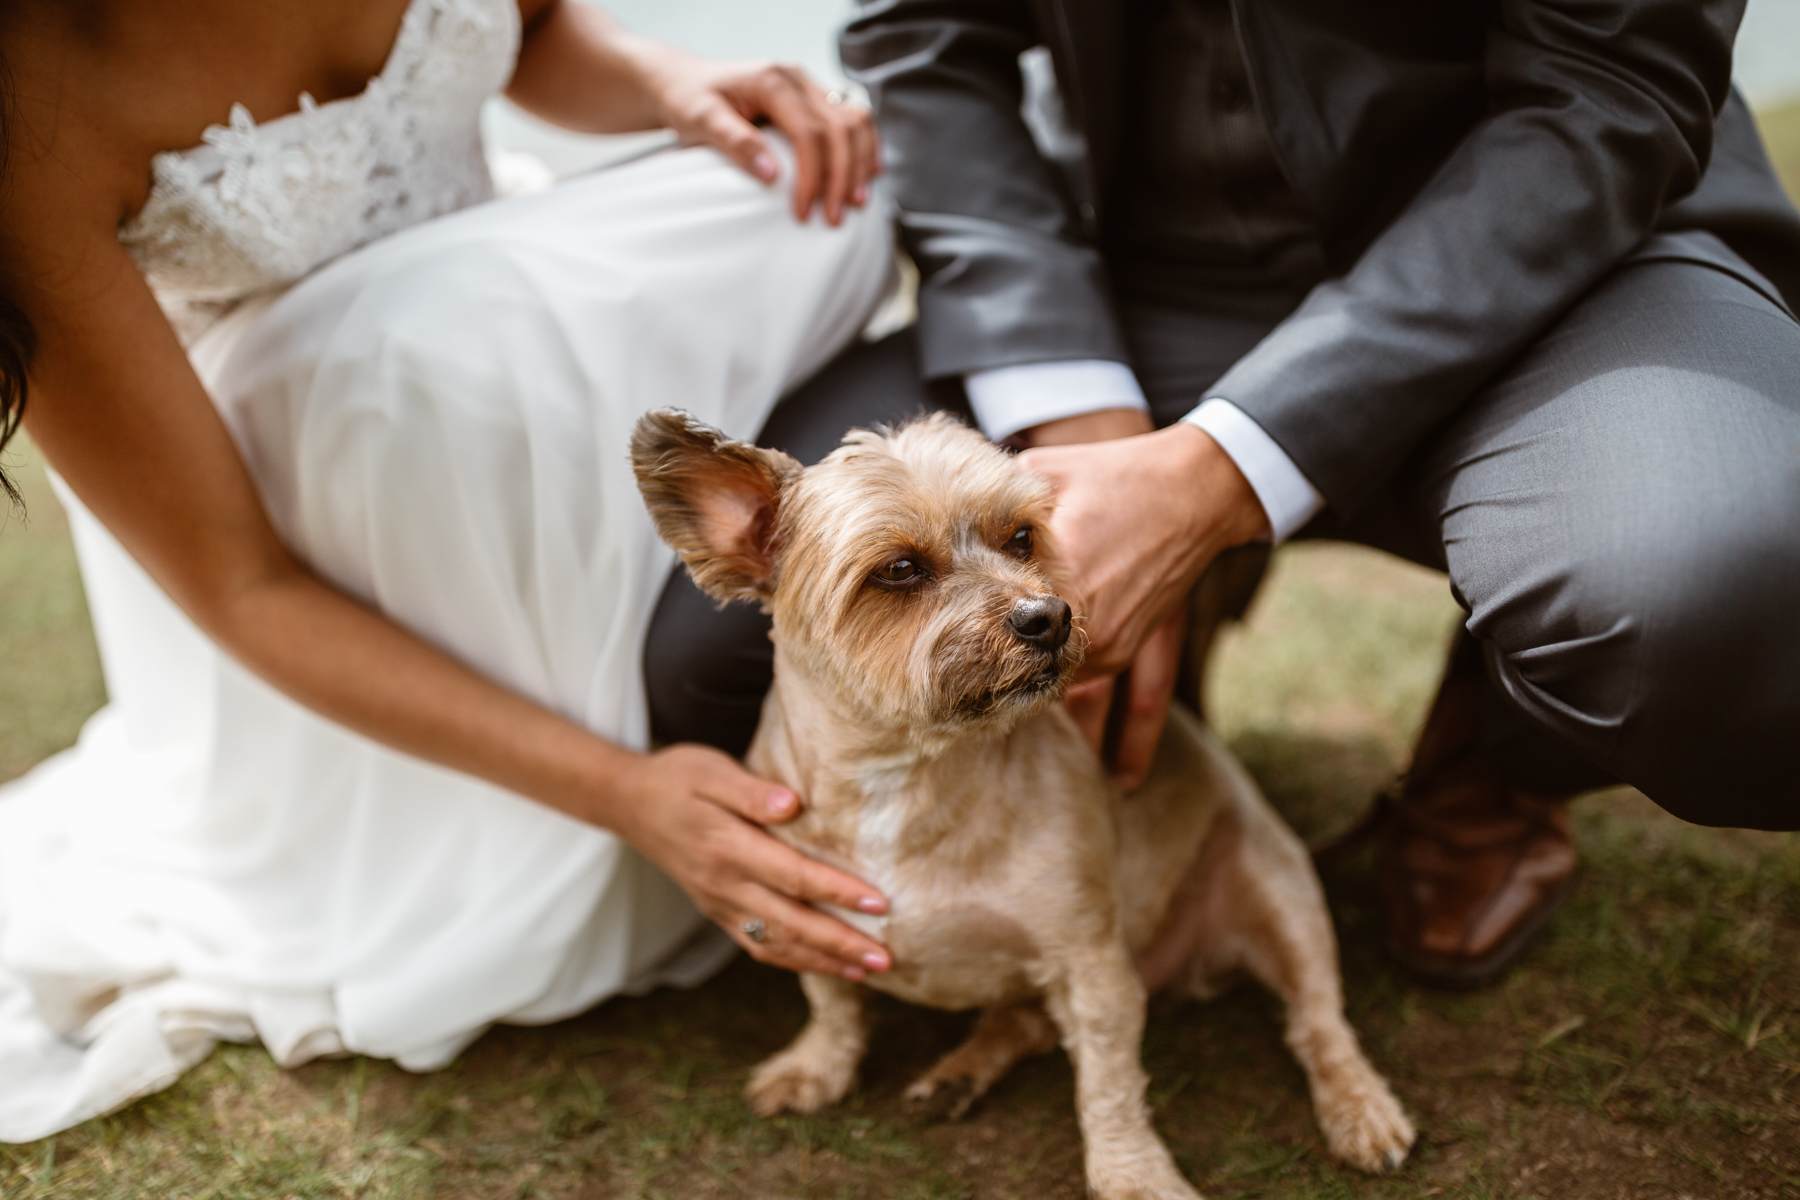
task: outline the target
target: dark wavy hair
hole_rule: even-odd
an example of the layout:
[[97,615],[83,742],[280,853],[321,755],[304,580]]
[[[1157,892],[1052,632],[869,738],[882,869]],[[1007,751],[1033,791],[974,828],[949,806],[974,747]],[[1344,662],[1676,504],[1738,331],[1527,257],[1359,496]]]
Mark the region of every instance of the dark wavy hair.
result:
[[[22,421],[28,394],[28,369],[35,342],[35,331],[25,313],[9,298],[0,294],[0,451],[4,451]],[[0,468],[0,492],[16,506],[23,506],[23,498],[14,481]]]
[[[4,271],[0,269],[0,453],[4,451],[21,424],[29,392],[28,373],[36,342],[35,328],[14,297],[5,290],[6,279]],[[0,59],[0,187],[4,184],[9,145],[7,122],[12,93],[10,76],[4,59]],[[22,497],[15,483],[0,468],[0,491],[15,505],[23,505]]]

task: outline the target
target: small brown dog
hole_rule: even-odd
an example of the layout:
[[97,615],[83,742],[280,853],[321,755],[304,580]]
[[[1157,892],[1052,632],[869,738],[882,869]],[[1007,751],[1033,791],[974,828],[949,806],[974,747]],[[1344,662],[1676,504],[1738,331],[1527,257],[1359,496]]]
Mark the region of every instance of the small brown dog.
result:
[[[1308,854],[1220,744],[1190,713],[1174,712],[1148,783],[1122,798],[1058,701],[1082,657],[1086,636],[1046,574],[1049,487],[970,428],[939,416],[889,432],[858,432],[811,470],[783,454],[736,442],[672,409],[641,418],[631,448],[638,481],[658,528],[705,591],[721,601],[758,600],[773,616],[776,674],[747,765],[806,797],[807,809],[777,836],[886,890],[892,915],[836,914],[887,942],[896,965],[865,984],[925,1006],[984,1009],[968,1040],[913,1083],[908,1098],[967,1106],[1021,1059],[1063,1043],[1073,1060],[1089,1187],[1104,1199],[1195,1197],[1151,1125],[1139,1052],[1147,997],[1134,960],[1168,922],[1204,929],[1200,950],[1176,980],[1196,993],[1240,969],[1263,981],[1286,1001],[1288,1042],[1308,1077],[1318,1119],[1333,1154],[1368,1171],[1398,1166],[1415,1131],[1344,1018],[1333,931]],[[758,1113],[811,1112],[846,1095],[867,1045],[861,986],[837,977],[803,975],[811,1016],[797,1040],[754,1072],[747,1095]]]

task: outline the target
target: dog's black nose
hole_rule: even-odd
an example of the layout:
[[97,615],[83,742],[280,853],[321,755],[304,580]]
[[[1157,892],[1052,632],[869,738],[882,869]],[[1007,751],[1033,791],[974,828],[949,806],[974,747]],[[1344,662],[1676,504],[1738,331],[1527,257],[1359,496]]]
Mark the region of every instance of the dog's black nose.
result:
[[1010,627],[1022,641],[1047,651],[1057,651],[1068,641],[1071,624],[1071,608],[1061,597],[1050,595],[1018,600],[1014,605],[1008,619]]

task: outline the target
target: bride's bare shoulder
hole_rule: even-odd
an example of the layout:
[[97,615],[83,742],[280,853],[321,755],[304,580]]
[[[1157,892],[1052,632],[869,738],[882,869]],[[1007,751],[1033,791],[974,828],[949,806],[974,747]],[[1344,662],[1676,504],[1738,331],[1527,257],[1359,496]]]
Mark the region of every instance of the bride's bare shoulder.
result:
[[156,152],[196,145],[208,126],[224,121],[239,103],[260,121],[294,111],[303,92],[322,102],[358,92],[383,69],[411,0],[313,0],[305,4],[246,4],[239,0],[188,0],[181,4],[144,4],[125,0],[7,0],[0,8],[0,85],[7,89],[9,173],[74,165],[84,185],[117,191],[124,214],[135,210],[149,188],[149,161]]
[[113,54],[103,4],[74,3],[65,7],[41,0],[20,0],[0,12],[0,149],[4,150],[0,196],[11,232],[28,236],[33,230],[32,214],[59,209],[67,214],[127,203],[133,174],[128,164],[144,127],[156,121],[157,93],[169,90],[151,85],[147,68]]

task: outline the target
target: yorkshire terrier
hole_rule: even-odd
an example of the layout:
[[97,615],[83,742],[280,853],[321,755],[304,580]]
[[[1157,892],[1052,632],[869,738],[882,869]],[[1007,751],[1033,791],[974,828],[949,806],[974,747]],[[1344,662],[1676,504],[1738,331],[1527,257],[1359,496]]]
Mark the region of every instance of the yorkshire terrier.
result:
[[720,601],[759,601],[772,616],[776,676],[746,765],[806,798],[803,815],[773,831],[795,847],[875,883],[890,898],[890,916],[834,912],[888,944],[894,967],[861,983],[819,974],[801,976],[811,1015],[799,1037],[755,1071],[746,1093],[757,1113],[812,1112],[849,1092],[867,1044],[863,986],[931,1007],[983,1010],[969,1037],[907,1089],[908,1100],[963,1110],[1023,1058],[1064,1044],[1073,1061],[1089,1189],[1103,1200],[1196,1198],[1152,1126],[1140,1049],[1147,995],[1135,959],[1174,926],[1203,933],[1174,985],[1202,995],[1238,971],[1258,978],[1286,1003],[1286,1040],[1307,1076],[1318,1121],[1332,1154],[1366,1171],[1398,1167],[1415,1139],[1412,1125],[1345,1020],[1334,934],[1309,854],[1222,745],[1190,712],[1174,710],[1147,783],[1122,797],[1059,701],[1085,653],[1084,628],[1053,584],[1049,485],[970,428],[940,414],[890,431],[854,431],[827,459],[807,470],[786,454],[737,442],[675,410],[642,417],[631,445],[637,480],[658,529],[705,592]]

